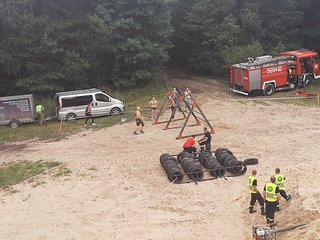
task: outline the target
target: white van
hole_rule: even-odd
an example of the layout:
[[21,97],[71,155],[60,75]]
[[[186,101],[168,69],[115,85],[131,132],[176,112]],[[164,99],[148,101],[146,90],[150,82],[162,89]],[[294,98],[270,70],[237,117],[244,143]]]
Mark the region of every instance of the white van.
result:
[[93,116],[119,115],[125,111],[124,103],[114,98],[98,89],[94,88],[92,89],[78,90],[74,91],[60,92],[56,93],[55,97],[56,107],[56,115],[59,120],[72,120],[81,118],[85,118],[85,111],[86,107],[90,102],[92,105],[92,112]]

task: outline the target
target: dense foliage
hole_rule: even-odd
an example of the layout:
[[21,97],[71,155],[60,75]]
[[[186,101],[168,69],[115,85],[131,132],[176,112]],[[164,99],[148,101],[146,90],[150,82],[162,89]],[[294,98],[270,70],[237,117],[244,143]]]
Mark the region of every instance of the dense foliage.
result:
[[320,0],[147,0],[32,0],[0,0],[0,95],[5,95],[30,92],[40,95],[48,95],[57,91],[104,86],[123,88],[132,87],[159,80],[166,67],[178,67],[202,74],[218,75],[226,73],[226,69],[230,64],[263,54],[275,54],[283,50],[306,48],[320,50]]

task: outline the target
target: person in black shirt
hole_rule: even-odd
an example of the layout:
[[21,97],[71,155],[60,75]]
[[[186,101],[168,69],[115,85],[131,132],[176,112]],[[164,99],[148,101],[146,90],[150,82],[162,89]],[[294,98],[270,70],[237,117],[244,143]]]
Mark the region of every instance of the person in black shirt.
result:
[[211,151],[211,134],[207,129],[207,127],[204,127],[203,129],[205,134],[204,135],[198,142],[200,146],[201,151],[203,151],[205,147],[205,150],[209,151]]

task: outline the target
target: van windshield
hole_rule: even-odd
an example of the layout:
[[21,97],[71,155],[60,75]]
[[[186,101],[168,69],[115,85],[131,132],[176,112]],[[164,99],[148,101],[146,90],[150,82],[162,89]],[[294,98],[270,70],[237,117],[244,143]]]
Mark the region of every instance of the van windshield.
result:
[[93,101],[93,99],[92,95],[86,95],[84,96],[70,97],[66,97],[62,98],[62,107],[69,107],[78,106],[87,105]]

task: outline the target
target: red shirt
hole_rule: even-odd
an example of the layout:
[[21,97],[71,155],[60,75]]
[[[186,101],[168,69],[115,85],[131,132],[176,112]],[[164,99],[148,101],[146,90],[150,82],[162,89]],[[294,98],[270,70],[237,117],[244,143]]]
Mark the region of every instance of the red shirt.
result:
[[192,138],[188,138],[184,144],[183,147],[187,148],[192,147],[195,143],[195,139],[191,137]]

